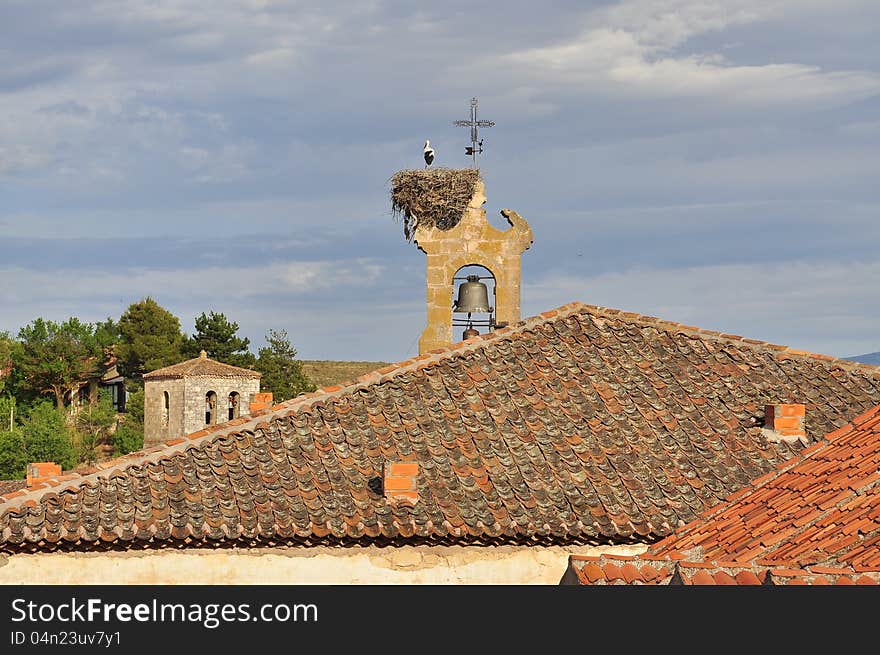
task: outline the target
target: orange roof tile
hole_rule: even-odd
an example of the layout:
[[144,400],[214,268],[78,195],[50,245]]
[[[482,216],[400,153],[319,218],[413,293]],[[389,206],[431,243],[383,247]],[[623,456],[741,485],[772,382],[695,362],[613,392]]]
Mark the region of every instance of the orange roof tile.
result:
[[260,378],[262,374],[255,371],[222,363],[201,355],[192,359],[149,372],[143,375],[144,380],[190,377],[235,377]]
[[[681,567],[692,572],[691,582],[708,584],[708,577],[693,572],[712,573],[716,584],[722,567],[718,560],[741,562],[744,569],[737,573],[726,570],[740,584],[754,583],[756,578],[769,572],[774,584],[877,584],[880,578],[880,422],[879,405],[860,415],[849,424],[826,435],[826,439],[780,465],[774,472],[763,475],[732,496],[707,518],[697,519],[651,547],[638,560],[656,566],[663,561],[671,563],[681,558],[683,552],[712,553],[706,560],[681,562]],[[603,568],[603,562],[594,562],[593,566]],[[858,449],[851,446],[855,442],[862,444]]]
[[[843,423],[847,414],[880,404],[880,369],[844,360],[829,360],[607,308],[573,304],[478,339],[403,362],[358,381],[297,397],[242,422],[193,433],[183,442],[164,445],[109,462],[63,486],[27,492],[0,502],[0,552],[65,548],[88,549],[109,539],[116,548],[177,544],[256,543],[278,544],[424,541],[431,543],[613,543],[657,540],[740,488],[746,481],[776,470],[803,446],[768,443],[759,427],[767,389],[773,389],[773,402],[808,404],[807,432],[812,440]],[[386,460],[419,460],[418,503],[392,505],[370,486]],[[147,375],[182,375],[202,371],[210,360],[200,358]],[[162,508],[149,514],[128,512],[132,505]],[[70,512],[53,511],[70,500]],[[32,510],[23,507],[28,500],[39,504]],[[189,493],[186,503],[170,502]]]

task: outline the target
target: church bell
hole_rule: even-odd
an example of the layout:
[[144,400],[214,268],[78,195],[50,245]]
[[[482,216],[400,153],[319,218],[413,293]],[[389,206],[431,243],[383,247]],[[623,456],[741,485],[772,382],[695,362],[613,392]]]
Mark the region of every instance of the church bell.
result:
[[459,286],[458,298],[454,304],[453,311],[460,313],[491,313],[493,310],[489,304],[488,291],[487,287],[484,283],[480,282],[480,276],[476,275],[467,275],[467,281]]

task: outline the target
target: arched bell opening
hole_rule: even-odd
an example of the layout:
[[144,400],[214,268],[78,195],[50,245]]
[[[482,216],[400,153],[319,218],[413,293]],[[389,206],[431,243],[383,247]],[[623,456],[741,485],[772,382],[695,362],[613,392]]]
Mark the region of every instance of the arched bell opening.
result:
[[217,414],[217,394],[213,391],[209,391],[205,397],[206,402],[205,409],[205,425],[211,425],[218,423]]
[[229,394],[227,403],[228,409],[228,420],[232,420],[239,417],[240,399],[240,394],[234,391]]
[[454,294],[453,292],[452,320],[453,342],[459,341],[492,331],[495,327],[496,295],[496,280],[491,270],[482,265],[470,264],[460,268],[453,276]]

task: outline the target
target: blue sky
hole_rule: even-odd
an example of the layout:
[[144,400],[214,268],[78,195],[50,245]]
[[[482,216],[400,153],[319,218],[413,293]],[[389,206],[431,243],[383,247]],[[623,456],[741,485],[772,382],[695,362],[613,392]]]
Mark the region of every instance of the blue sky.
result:
[[493,224],[503,206],[517,210],[534,227],[535,245],[523,256],[523,316],[579,300],[840,356],[880,350],[877,289],[880,278],[880,42],[876,37],[880,6],[875,0],[625,0],[621,2],[311,2],[155,0],[1,0],[0,25],[0,330],[14,331],[34,318],[102,320],[149,294],[180,317],[187,333],[202,310],[224,312],[257,347],[268,329],[286,328],[302,358],[400,360],[414,355],[425,320],[424,259],[390,214],[389,179],[398,169],[420,167],[423,139],[430,138],[440,167],[467,166],[466,131],[451,122],[468,116],[470,97],[479,97],[481,116],[498,124],[483,132],[486,150],[480,162]]

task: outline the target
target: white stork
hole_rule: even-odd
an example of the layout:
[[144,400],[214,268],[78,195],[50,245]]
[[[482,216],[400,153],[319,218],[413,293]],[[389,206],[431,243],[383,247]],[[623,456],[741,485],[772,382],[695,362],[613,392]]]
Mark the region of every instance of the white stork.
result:
[[434,149],[430,145],[430,141],[426,139],[424,149],[424,159],[426,164],[425,167],[426,168],[432,164],[434,160]]

